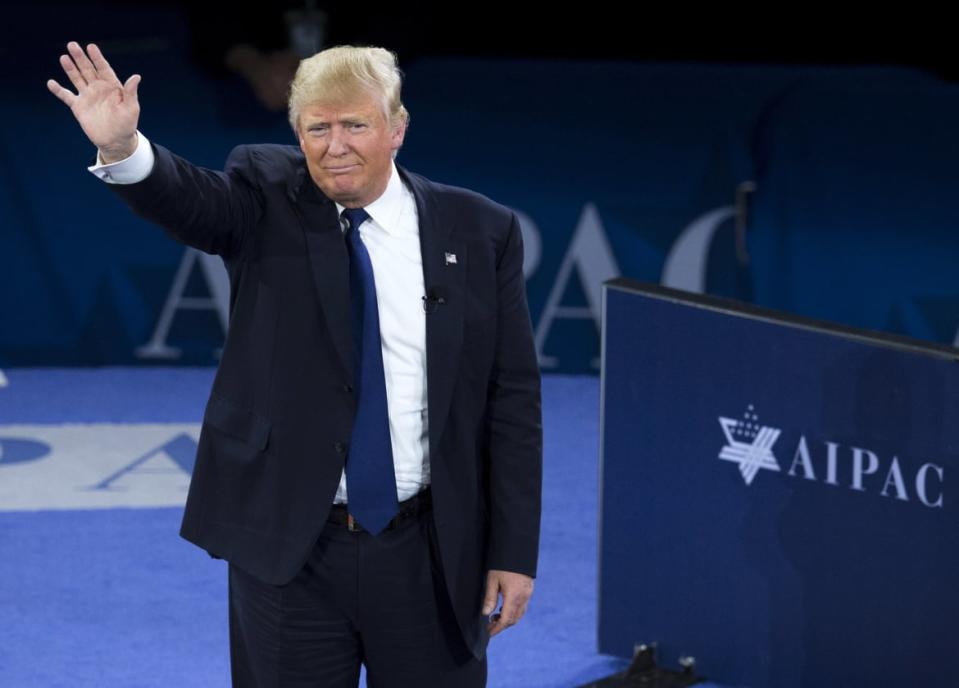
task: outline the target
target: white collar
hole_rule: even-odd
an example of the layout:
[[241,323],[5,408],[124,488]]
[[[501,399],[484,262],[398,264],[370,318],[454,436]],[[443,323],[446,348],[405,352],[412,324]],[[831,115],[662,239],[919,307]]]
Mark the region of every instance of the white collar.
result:
[[[391,174],[386,188],[381,196],[363,208],[374,222],[389,234],[397,234],[399,219],[403,209],[404,196],[409,193],[402,181],[396,168],[395,163],[391,163]],[[343,212],[344,208],[341,204],[336,203],[339,214]]]

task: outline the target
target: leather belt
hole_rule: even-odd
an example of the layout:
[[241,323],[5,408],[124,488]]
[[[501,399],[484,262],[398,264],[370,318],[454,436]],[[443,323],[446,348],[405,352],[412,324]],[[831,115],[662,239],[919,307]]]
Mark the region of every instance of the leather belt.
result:
[[[432,510],[431,489],[427,488],[410,498],[399,503],[397,515],[388,523],[384,530],[393,529],[405,520]],[[364,528],[349,514],[348,504],[332,504],[327,522],[346,526],[350,532],[365,532]]]

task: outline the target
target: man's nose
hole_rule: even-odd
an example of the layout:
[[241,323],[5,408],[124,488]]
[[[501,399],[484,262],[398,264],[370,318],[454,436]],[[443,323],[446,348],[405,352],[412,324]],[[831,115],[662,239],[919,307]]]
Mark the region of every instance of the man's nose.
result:
[[347,153],[349,148],[345,133],[342,129],[334,128],[330,132],[329,153],[334,156],[341,156]]

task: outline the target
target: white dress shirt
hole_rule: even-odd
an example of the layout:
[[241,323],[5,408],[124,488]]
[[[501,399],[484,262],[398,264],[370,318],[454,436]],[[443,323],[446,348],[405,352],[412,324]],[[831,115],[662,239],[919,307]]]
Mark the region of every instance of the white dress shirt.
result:
[[[425,293],[417,211],[414,198],[393,165],[387,188],[379,198],[364,208],[371,217],[359,227],[361,238],[368,251],[374,271],[394,466],[398,499],[402,501],[416,494],[431,482],[428,451],[426,351],[426,324],[422,298]],[[138,148],[128,159],[104,165],[98,156],[97,164],[87,168],[106,183],[122,184],[136,183],[147,177],[153,168],[154,155],[148,140],[138,132]],[[335,499],[338,503],[347,501],[346,477],[343,471]],[[338,212],[342,212],[343,206],[337,205]]]

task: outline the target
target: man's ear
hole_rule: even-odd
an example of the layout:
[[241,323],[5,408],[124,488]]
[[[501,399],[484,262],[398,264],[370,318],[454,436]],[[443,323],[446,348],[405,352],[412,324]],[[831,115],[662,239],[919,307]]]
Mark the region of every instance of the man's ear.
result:
[[406,121],[405,120],[393,128],[392,137],[392,149],[395,153],[402,145],[404,140],[407,127]]

